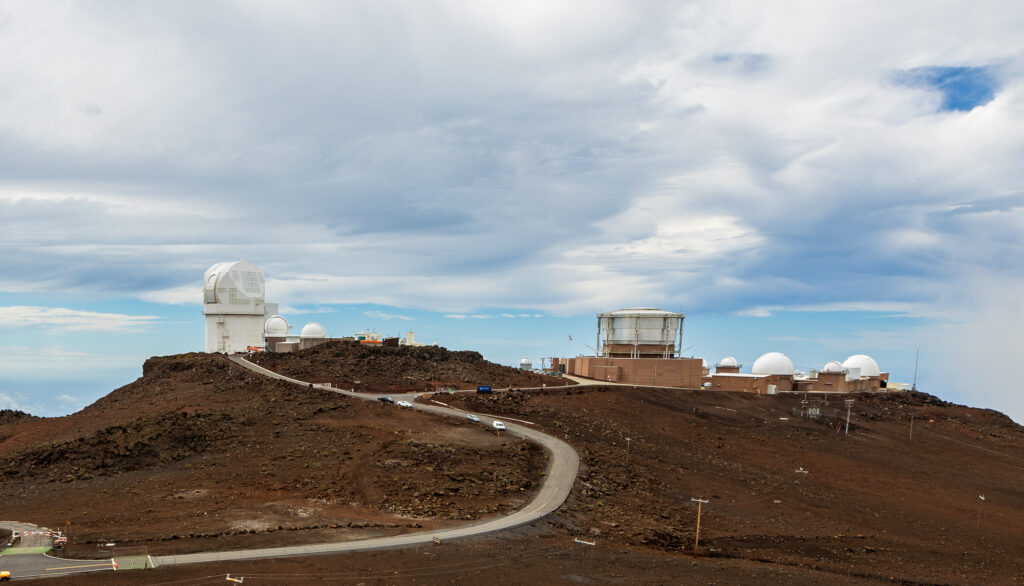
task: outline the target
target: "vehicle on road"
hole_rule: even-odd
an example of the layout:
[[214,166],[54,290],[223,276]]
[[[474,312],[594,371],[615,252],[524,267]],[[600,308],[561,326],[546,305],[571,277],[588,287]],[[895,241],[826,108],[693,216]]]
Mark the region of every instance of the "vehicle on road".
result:
[[506,430],[506,427],[504,423],[499,421],[493,421],[493,423],[492,424],[495,430],[500,431]]
[[0,571],[0,582],[6,582],[11,580],[11,573],[8,571]]
[[466,418],[470,421],[475,422],[480,422],[480,418],[474,414],[468,414]]
[[403,400],[397,402],[397,405],[401,407],[411,408],[413,406],[410,402]]
[[392,398],[385,396],[381,396],[377,399],[383,403],[390,404],[396,403],[395,402]]
[[706,389],[710,389],[712,386],[711,382],[705,382],[702,384],[702,388]]
[[491,386],[487,385],[480,385],[477,389],[477,394],[484,393],[490,393],[493,391],[492,390]]

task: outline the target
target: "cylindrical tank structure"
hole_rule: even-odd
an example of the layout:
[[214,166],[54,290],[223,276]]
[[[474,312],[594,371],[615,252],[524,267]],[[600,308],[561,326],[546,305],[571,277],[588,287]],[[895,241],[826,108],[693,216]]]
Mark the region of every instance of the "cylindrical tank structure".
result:
[[519,368],[522,370],[532,370],[532,362],[530,358],[522,358],[519,364]]
[[598,330],[597,347],[599,355],[609,357],[647,358],[673,358],[679,355],[682,341],[684,314],[652,308],[630,308],[598,314]]

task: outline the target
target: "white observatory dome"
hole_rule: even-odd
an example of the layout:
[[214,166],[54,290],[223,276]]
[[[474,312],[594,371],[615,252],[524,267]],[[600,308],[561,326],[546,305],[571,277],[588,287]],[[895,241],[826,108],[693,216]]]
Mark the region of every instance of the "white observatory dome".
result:
[[326,338],[326,330],[322,325],[316,322],[308,322],[302,329],[300,335],[301,338]]
[[842,364],[837,361],[830,361],[822,367],[820,372],[831,373],[840,373],[845,370]]
[[718,365],[724,367],[738,367],[738,362],[736,358],[732,356],[727,356],[720,361]]
[[850,369],[860,368],[860,377],[876,377],[880,375],[879,367],[876,361],[868,355],[853,355],[846,359],[842,364],[843,368]]
[[754,363],[752,367],[752,373],[760,375],[794,375],[794,367],[792,361],[784,354],[777,352],[769,352],[759,357]]
[[265,292],[265,278],[261,269],[253,263],[245,261],[235,261],[218,263],[210,267],[204,274],[204,302],[208,304],[216,303],[229,304],[235,304],[253,301],[263,303]]
[[271,316],[265,323],[264,330],[266,337],[282,337],[287,336],[290,328],[290,326],[285,318],[280,315]]

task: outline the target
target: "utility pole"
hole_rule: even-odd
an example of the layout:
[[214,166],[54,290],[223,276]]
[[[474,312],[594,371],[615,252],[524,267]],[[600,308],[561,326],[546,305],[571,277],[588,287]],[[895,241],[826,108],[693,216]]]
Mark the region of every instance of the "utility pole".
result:
[[696,553],[699,545],[699,536],[702,505],[707,503],[710,501],[707,499],[695,498],[691,498],[692,502],[698,502],[698,512],[696,525],[695,540],[694,552]]
[[917,391],[916,385],[916,381],[918,369],[919,349],[917,349],[915,355],[915,367],[913,380],[912,387],[912,391]]
[[846,399],[845,404],[847,408],[847,412],[845,430],[844,435],[848,435],[850,416],[852,405],[855,401],[852,399]]
[[[982,514],[982,507],[980,502],[979,504],[978,511],[978,515],[976,525],[976,529],[981,527],[980,526],[980,522]],[[985,496],[983,495],[979,495],[979,498],[981,502],[985,502]]]
[[629,459],[629,455],[631,438],[626,437],[625,440],[627,444],[626,457],[626,466],[628,469]]

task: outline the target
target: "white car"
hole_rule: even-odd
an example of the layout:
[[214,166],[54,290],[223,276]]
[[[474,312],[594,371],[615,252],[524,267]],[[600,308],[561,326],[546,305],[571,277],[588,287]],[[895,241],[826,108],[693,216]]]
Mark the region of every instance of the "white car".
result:
[[468,414],[466,418],[470,421],[475,422],[480,422],[480,418],[474,414]]
[[492,424],[495,430],[500,431],[506,430],[506,427],[504,423],[499,421],[495,420]]
[[398,401],[396,404],[401,407],[405,407],[410,408],[413,406],[410,402],[402,400],[403,401]]

